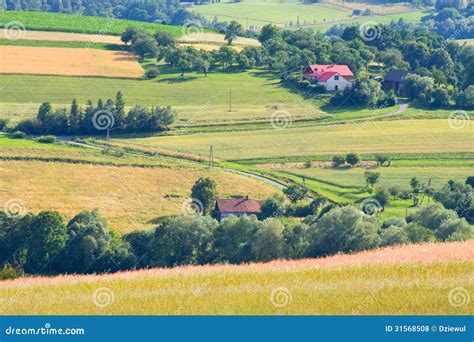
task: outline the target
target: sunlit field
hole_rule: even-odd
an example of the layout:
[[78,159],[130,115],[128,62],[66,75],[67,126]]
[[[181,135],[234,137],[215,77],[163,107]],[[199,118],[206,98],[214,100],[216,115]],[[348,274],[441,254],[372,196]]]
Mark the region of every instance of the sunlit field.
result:
[[294,261],[276,261],[271,263],[236,266],[219,266],[181,267],[173,269],[156,269],[105,275],[76,276],[72,275],[49,278],[24,278],[0,283],[0,314],[78,315],[82,314],[103,315],[118,314],[147,315],[151,314],[182,315],[245,314],[249,315],[324,314],[350,315],[385,314],[469,315],[474,313],[472,306],[467,305],[459,307],[451,305],[448,298],[451,292],[462,288],[469,293],[473,291],[474,242],[463,242],[414,245],[364,252],[354,255],[342,255],[321,259]]
[[217,182],[219,196],[226,197],[234,195],[249,196],[256,199],[264,199],[278,190],[263,182],[232,173],[215,170],[180,168],[145,168],[124,166],[120,167],[98,165],[29,161],[0,161],[0,203],[4,203],[13,198],[18,199],[25,204],[26,209],[35,213],[44,210],[56,210],[69,219],[81,210],[99,208],[101,212],[110,223],[110,228],[123,232],[152,227],[155,220],[168,215],[181,215],[183,206],[190,197],[193,183],[200,177],[210,176]]
[[237,159],[262,158],[342,154],[350,152],[365,153],[429,153],[468,152],[472,151],[472,145],[465,143],[472,140],[473,126],[469,125],[463,129],[457,130],[451,128],[447,120],[399,120],[395,121],[371,122],[344,125],[322,126],[288,129],[273,129],[269,123],[269,129],[260,131],[215,133],[209,133],[181,136],[155,137],[141,138],[126,140],[131,146],[135,145],[151,148],[162,148],[205,155],[211,144],[214,148],[214,152],[217,157],[228,160]]

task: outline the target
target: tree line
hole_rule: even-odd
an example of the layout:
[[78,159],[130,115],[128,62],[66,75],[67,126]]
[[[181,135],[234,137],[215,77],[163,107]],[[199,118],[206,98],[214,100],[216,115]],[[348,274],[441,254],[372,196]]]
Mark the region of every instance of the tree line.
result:
[[[258,218],[254,216],[228,217],[220,222],[209,215],[185,215],[166,218],[152,230],[132,232],[121,236],[108,228],[107,223],[97,210],[81,212],[66,223],[59,213],[52,211],[43,211],[35,215],[30,213],[22,217],[6,211],[0,212],[0,265],[4,265],[4,271],[0,273],[14,276],[23,272],[30,274],[90,273],[113,272],[121,270],[220,263],[237,264],[251,262],[264,262],[277,259],[291,259],[326,256],[338,253],[350,253],[389,245],[436,241],[453,241],[471,239],[473,235],[472,226],[458,216],[460,200],[466,206],[472,208],[472,197],[459,197],[460,186],[472,192],[472,185],[450,181],[437,197],[446,207],[436,204],[422,208],[405,219],[391,218],[382,221],[353,205],[343,206],[329,206],[306,216],[301,222],[297,223],[281,220],[268,208],[267,218]],[[193,188],[194,192],[206,192],[206,188],[213,184],[202,180]],[[278,213],[279,208],[272,208],[274,213]]]
[[73,99],[69,109],[63,108],[54,110],[49,102],[42,103],[39,108],[35,119],[27,119],[19,122],[13,130],[24,132],[31,135],[38,135],[53,134],[57,135],[72,134],[94,134],[107,129],[119,132],[151,132],[164,131],[168,130],[170,125],[175,121],[177,114],[170,106],[162,107],[158,106],[149,108],[141,105],[136,105],[126,111],[124,98],[122,92],[118,91],[114,100],[108,98],[105,102],[99,98],[96,106],[89,100],[84,108],[78,104],[77,100]]

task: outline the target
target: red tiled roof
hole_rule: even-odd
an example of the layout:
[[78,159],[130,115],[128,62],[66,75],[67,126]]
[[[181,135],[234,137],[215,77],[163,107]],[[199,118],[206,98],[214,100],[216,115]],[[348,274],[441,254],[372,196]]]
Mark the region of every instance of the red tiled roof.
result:
[[321,74],[318,74],[316,77],[317,81],[322,82],[329,80],[333,75],[338,74],[337,72],[325,72]]
[[319,65],[315,64],[313,65],[309,65],[309,67],[314,74],[322,74],[327,72],[331,72],[338,73],[342,76],[345,77],[354,76],[350,69],[347,65]]
[[263,201],[260,201],[243,198],[239,198],[235,199],[218,199],[216,202],[217,208],[220,213],[261,213],[261,206],[263,203]]

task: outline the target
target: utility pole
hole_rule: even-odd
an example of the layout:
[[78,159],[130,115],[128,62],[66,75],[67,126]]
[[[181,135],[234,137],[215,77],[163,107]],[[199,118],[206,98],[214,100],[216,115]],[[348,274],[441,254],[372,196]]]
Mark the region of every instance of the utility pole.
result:
[[210,146],[209,161],[208,168],[211,168],[214,162],[213,159],[213,147],[211,144]]
[[107,154],[109,153],[110,145],[110,128],[107,128],[106,142],[105,153]]

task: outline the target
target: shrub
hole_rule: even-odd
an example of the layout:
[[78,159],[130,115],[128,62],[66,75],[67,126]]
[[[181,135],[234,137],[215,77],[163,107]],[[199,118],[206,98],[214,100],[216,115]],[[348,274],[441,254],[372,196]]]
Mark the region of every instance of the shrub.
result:
[[282,195],[276,194],[275,194],[271,196],[262,204],[261,209],[261,213],[259,216],[260,219],[265,219],[270,217],[274,217],[283,216],[285,213],[285,199]]
[[55,143],[56,141],[56,137],[52,135],[49,135],[45,136],[40,136],[35,140],[41,143]]
[[381,246],[388,246],[400,244],[405,244],[409,242],[409,239],[406,232],[405,232],[404,228],[397,226],[391,226],[383,230],[381,234]]
[[402,190],[400,186],[394,185],[395,186],[391,186],[388,190],[390,194],[393,198],[397,198],[402,192]]
[[410,222],[415,222],[423,226],[432,230],[436,230],[445,222],[452,219],[457,219],[458,217],[454,211],[443,208],[440,204],[435,204],[433,205],[423,207],[416,212],[408,216],[407,221]]
[[344,164],[346,160],[344,156],[338,155],[334,155],[332,159],[333,162],[336,167],[340,166]]
[[385,221],[383,223],[381,227],[383,229],[385,229],[391,226],[403,227],[407,226],[407,225],[406,221],[400,218],[396,217],[392,217]]
[[9,121],[8,119],[0,118],[0,131],[5,131]]
[[26,133],[25,133],[21,131],[17,131],[13,132],[10,136],[11,138],[16,139],[25,139],[27,137]]
[[285,244],[284,257],[291,259],[303,258],[306,254],[309,246],[309,233],[308,235],[309,227],[307,224],[302,223],[296,225],[292,227],[286,227],[283,232]]
[[377,232],[379,225],[377,220],[373,217],[365,215],[357,208],[352,206],[337,207],[324,214],[315,224],[311,226],[311,237],[310,256],[321,256],[328,255],[340,252],[345,253],[354,252],[377,247],[380,243],[381,239]]
[[351,166],[355,166],[357,164],[361,161],[360,157],[355,153],[350,153],[348,154],[347,154],[345,159],[347,163],[351,165]]
[[24,274],[23,270],[12,267],[9,263],[5,263],[0,271],[0,281],[3,280],[10,280],[15,279],[20,277]]
[[452,241],[467,240],[472,238],[472,227],[467,223],[465,219],[453,219],[445,221],[441,224],[439,228],[435,232],[438,239],[445,241]]
[[366,185],[372,187],[375,185],[378,180],[380,176],[380,173],[371,171],[365,171],[364,174],[366,182]]
[[406,224],[405,230],[409,240],[413,243],[427,242],[431,242],[436,241],[436,237],[434,232],[431,230],[416,223],[411,223],[407,225]]
[[305,168],[311,168],[312,166],[312,162],[309,160],[305,162],[304,165]]
[[152,79],[157,78],[160,74],[159,70],[156,68],[151,68],[146,71],[145,75],[147,79]]
[[375,157],[375,159],[378,164],[378,165],[383,166],[385,163],[390,161],[390,157],[388,155],[382,154],[376,154]]
[[465,181],[466,186],[467,185],[470,185],[473,189],[474,187],[474,176],[468,176]]
[[256,233],[253,242],[252,246],[252,250],[255,256],[257,261],[269,261],[274,259],[281,258],[283,255],[284,240],[283,235],[284,226],[281,222],[275,219],[266,219],[261,225],[259,229]]
[[383,209],[386,205],[388,205],[390,201],[390,196],[387,190],[385,189],[379,189],[373,197],[375,200],[379,202]]

